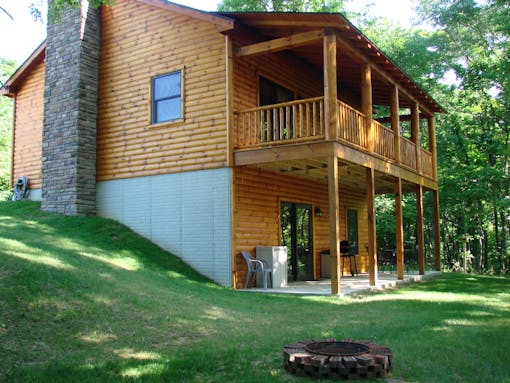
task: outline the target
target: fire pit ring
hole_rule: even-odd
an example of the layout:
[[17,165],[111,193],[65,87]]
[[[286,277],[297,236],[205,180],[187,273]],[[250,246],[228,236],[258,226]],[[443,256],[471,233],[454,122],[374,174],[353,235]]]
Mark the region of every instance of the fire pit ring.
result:
[[354,342],[324,341],[317,342],[312,342],[305,345],[305,350],[310,353],[315,354],[330,356],[354,356],[366,354],[370,353],[370,348],[363,344]]
[[284,366],[287,371],[298,376],[306,376],[331,379],[365,379],[385,377],[390,372],[392,354],[391,350],[387,347],[366,341],[354,341],[347,339],[340,341],[333,339],[324,340],[305,340],[284,346]]

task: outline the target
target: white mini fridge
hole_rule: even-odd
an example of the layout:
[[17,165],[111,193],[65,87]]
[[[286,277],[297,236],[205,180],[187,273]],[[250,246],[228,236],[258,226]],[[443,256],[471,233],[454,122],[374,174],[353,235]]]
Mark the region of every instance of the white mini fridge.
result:
[[[256,247],[256,258],[265,261],[272,271],[272,279],[273,287],[285,287],[287,284],[287,246],[275,246],[271,247],[267,246]],[[257,287],[263,287],[263,278],[259,277],[257,279]],[[268,282],[268,288],[270,285]]]

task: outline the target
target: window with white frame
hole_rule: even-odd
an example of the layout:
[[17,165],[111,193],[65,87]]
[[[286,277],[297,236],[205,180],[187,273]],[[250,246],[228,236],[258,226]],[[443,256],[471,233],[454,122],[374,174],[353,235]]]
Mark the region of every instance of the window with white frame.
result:
[[152,78],[152,123],[154,124],[182,119],[182,71],[178,70],[167,74],[156,76]]

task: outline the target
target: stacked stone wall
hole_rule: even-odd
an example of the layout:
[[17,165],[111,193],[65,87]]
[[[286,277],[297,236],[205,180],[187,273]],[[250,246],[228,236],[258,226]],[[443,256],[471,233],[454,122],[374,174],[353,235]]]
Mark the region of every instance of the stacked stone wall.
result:
[[55,22],[48,23],[45,70],[44,118],[43,127],[42,160],[42,209],[70,215],[94,215],[96,211],[96,134],[98,71],[100,36],[100,11],[93,8],[84,0],[79,8],[67,8]]

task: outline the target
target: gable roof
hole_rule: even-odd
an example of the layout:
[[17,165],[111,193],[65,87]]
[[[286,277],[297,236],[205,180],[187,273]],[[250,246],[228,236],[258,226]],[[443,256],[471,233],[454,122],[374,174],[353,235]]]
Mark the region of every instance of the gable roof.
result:
[[[366,63],[373,64],[374,74],[372,78],[373,84],[373,100],[375,104],[385,104],[390,98],[391,84],[398,85],[403,91],[400,95],[400,103],[404,108],[417,102],[430,112],[444,112],[443,108],[426,92],[417,84],[396,64],[378,48],[340,13],[298,13],[246,12],[208,12],[169,2],[165,0],[135,0],[168,11],[179,13],[200,20],[209,22],[215,25],[218,31],[222,33],[231,33],[243,28],[248,28],[260,35],[262,41],[292,35],[297,33],[322,29],[333,29],[338,32],[337,37],[339,47],[337,56],[338,80],[355,92],[360,88],[359,83],[361,76],[361,66]],[[6,82],[0,92],[2,95],[13,96],[19,83],[29,74],[32,68],[44,59],[46,43],[44,41]],[[323,64],[322,42],[290,49],[294,54],[316,67],[321,68]],[[344,55],[345,50],[349,52],[348,56]]]
[[[219,32],[225,32],[234,28],[234,20],[228,17],[221,15],[196,9],[164,0],[135,0],[157,8],[177,13],[214,24]],[[46,39],[35,50],[4,84],[0,90],[0,95],[5,95],[10,97],[14,96],[16,89],[38,63],[45,58]]]
[[45,56],[46,41],[43,41],[35,50],[25,61],[11,76],[3,85],[0,89],[0,95],[4,95],[10,97],[14,96],[16,91],[16,87],[28,76],[34,67],[44,60]]
[[135,0],[143,3],[159,8],[189,16],[189,17],[209,22],[215,25],[219,32],[224,32],[230,30],[234,27],[234,20],[228,16],[217,13],[204,11],[193,8],[183,5],[174,3],[164,0]]

